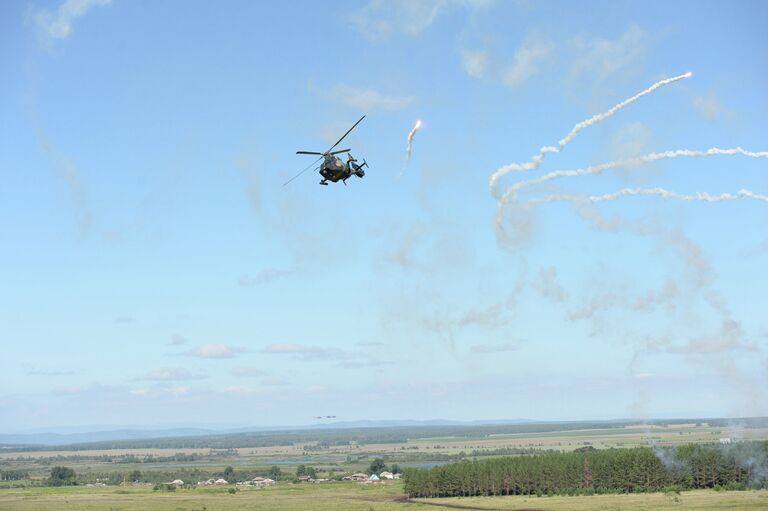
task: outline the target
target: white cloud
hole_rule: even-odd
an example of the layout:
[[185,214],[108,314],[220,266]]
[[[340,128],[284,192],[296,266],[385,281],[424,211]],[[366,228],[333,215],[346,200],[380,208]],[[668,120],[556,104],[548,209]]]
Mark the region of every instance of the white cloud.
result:
[[366,6],[353,13],[349,18],[352,25],[367,38],[371,40],[382,40],[398,33],[415,36],[430,27],[440,14],[453,8],[462,7],[466,9],[474,9],[486,7],[493,3],[493,0],[370,0]]
[[598,38],[587,40],[582,38],[572,41],[577,53],[571,68],[571,74],[575,77],[586,75],[592,76],[596,82],[603,81],[615,75],[619,72],[624,71],[642,60],[647,52],[650,38],[647,32],[635,25],[631,25],[620,38],[613,40]]
[[34,19],[37,26],[41,33],[50,38],[55,39],[63,39],[68,37],[72,33],[74,20],[83,16],[93,7],[100,6],[104,6],[110,4],[111,0],[65,0],[58,8],[55,12],[47,9],[39,9],[34,12]]
[[185,353],[188,355],[203,358],[217,359],[232,358],[246,351],[244,348],[231,346],[219,343],[212,343],[199,346]]
[[304,360],[324,360],[328,359],[333,360],[344,360],[354,358],[354,355],[337,348],[326,348],[318,346],[314,346],[294,343],[273,343],[264,348],[263,352],[269,354],[293,354]]
[[175,396],[183,396],[189,394],[190,390],[191,390],[190,387],[186,386],[178,386],[171,388],[167,389],[167,391],[170,395]]
[[485,78],[488,72],[489,62],[490,56],[488,51],[481,50],[479,51],[462,51],[462,63],[465,71],[471,78],[480,79]]
[[548,58],[555,46],[549,38],[540,36],[529,36],[515,53],[514,61],[512,65],[502,73],[502,81],[509,87],[518,87],[538,72],[541,63]]
[[194,373],[186,369],[180,368],[162,368],[148,372],[140,379],[154,381],[170,381],[191,380],[207,378],[206,376],[198,373]]
[[325,94],[326,96],[335,102],[367,112],[376,111],[393,111],[400,110],[409,106],[415,99],[411,96],[397,96],[384,94],[372,89],[364,89],[352,87],[344,84],[339,84]]
[[247,396],[260,395],[265,393],[264,388],[257,388],[251,387],[247,385],[233,385],[222,389],[222,393],[243,396]]
[[487,50],[467,50],[462,52],[462,66],[469,77],[476,79],[490,79],[499,81],[512,88],[519,87],[540,71],[541,66],[548,61],[556,45],[548,36],[533,32],[528,34],[516,51],[511,63],[501,61]]
[[231,372],[232,375],[236,376],[257,377],[265,375],[264,371],[258,368],[254,367],[236,367]]

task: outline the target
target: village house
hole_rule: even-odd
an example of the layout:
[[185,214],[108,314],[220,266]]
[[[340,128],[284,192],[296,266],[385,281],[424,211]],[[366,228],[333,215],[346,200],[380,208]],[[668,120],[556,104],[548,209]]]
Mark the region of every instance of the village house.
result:
[[355,473],[351,475],[343,477],[342,479],[344,480],[355,481],[365,481],[368,479],[368,475],[363,473]]

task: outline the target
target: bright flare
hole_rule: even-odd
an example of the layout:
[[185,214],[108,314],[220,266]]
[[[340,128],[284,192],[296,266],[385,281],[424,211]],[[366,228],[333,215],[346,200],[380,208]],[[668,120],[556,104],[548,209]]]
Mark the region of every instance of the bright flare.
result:
[[417,120],[414,126],[408,135],[407,140],[407,146],[406,151],[407,149],[406,157],[407,155],[407,161],[410,161],[412,153],[413,140],[416,132],[422,127],[422,120]]

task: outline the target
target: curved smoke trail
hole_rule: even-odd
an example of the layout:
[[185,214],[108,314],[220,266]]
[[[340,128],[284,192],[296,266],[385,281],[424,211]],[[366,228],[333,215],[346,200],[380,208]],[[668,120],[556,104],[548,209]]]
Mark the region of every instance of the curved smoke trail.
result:
[[558,142],[558,146],[546,146],[541,148],[538,154],[533,156],[529,162],[523,163],[514,163],[503,166],[496,170],[491,177],[489,182],[491,193],[497,197],[499,180],[508,173],[518,171],[535,170],[539,168],[544,159],[546,154],[559,152],[574,139],[575,139],[579,132],[612,116],[622,109],[641,98],[668,84],[687,78],[691,77],[693,73],[689,72],[682,75],[670,78],[657,82],[646,89],[614,106],[608,110],[576,124],[568,134]]
[[747,199],[768,202],[768,195],[759,194],[746,189],[742,189],[734,193],[726,193],[715,195],[704,192],[697,192],[693,194],[683,194],[667,190],[659,187],[653,188],[626,188],[610,193],[588,196],[568,194],[555,194],[527,201],[534,204],[557,202],[569,202],[579,204],[590,204],[614,201],[627,196],[655,196],[664,199],[688,202],[704,202],[713,203]]
[[728,156],[741,155],[753,158],[768,158],[768,151],[754,152],[738,147],[729,149],[711,148],[705,151],[686,149],[651,153],[637,157],[613,161],[572,170],[559,170],[553,171],[536,178],[517,182],[507,188],[504,194],[499,200],[497,204],[496,226],[498,231],[503,230],[503,212],[506,205],[515,200],[518,191],[528,187],[564,177],[573,177],[599,174],[608,170],[624,167],[637,166],[645,163],[667,159],[683,157],[699,158],[724,155]]
[[682,157],[701,158],[724,155],[728,156],[741,155],[753,158],[768,158],[768,151],[755,152],[746,150],[740,147],[724,149],[714,147],[705,151],[684,149],[650,153],[641,156],[608,162],[571,170],[559,170],[553,171],[536,178],[517,182],[507,188],[504,197],[525,188],[563,177],[572,177],[599,174],[608,170],[626,167],[638,166],[647,163],[662,160]]

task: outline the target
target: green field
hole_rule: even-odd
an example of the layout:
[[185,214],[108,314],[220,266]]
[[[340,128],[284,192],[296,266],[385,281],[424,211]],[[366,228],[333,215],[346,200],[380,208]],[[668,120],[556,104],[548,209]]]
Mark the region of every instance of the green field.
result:
[[[634,423],[606,424],[540,425],[410,428],[371,430],[345,430],[236,435],[222,437],[115,442],[45,448],[4,448],[0,455],[0,472],[19,471],[25,474],[23,478],[0,481],[0,510],[27,510],[214,511],[267,509],[282,510],[358,510],[362,511],[451,509],[566,510],[654,510],[659,509],[768,510],[768,490],[731,492],[706,490],[669,494],[658,493],[572,497],[477,497],[406,500],[401,480],[378,485],[336,481],[313,484],[293,483],[300,463],[314,468],[320,478],[340,479],[342,475],[368,471],[374,458],[382,458],[388,467],[425,467],[460,461],[550,451],[569,452],[586,445],[600,449],[654,445],[672,446],[690,443],[718,444],[718,438],[731,435],[723,424],[700,422],[646,425]],[[221,475],[228,465],[235,470],[230,482],[248,480],[255,475],[265,475],[271,466],[280,468],[280,480],[276,486],[260,489],[245,486],[197,487],[196,482]],[[77,487],[44,487],[53,466],[67,466],[77,471]],[[154,483],[182,479],[193,486],[172,491],[153,491],[153,484],[121,485],[134,470],[140,472],[139,482]],[[768,435],[766,420],[759,420],[740,432],[742,439],[767,439]],[[84,486],[99,481],[108,481],[109,487]]]
[[669,494],[660,493],[579,497],[489,497],[405,500],[400,482],[377,485],[346,483],[300,484],[282,483],[266,489],[243,489],[234,494],[227,493],[228,488],[179,490],[175,492],[157,492],[148,487],[122,487],[88,488],[83,487],[8,489],[0,490],[0,510],[26,511],[39,510],[125,511],[154,510],[163,511],[308,510],[353,510],[366,511],[459,509],[492,510],[620,510],[624,511],[668,509],[674,510],[768,510],[768,491],[719,492],[706,490]]

